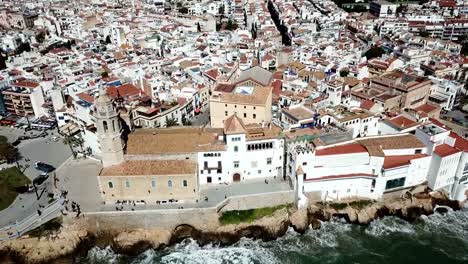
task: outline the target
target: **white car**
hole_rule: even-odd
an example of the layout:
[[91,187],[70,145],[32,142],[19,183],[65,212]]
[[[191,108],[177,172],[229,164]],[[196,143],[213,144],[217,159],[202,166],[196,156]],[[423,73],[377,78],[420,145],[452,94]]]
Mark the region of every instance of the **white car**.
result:
[[51,138],[53,139],[52,140],[55,142],[57,142],[59,139],[59,137],[55,136]]

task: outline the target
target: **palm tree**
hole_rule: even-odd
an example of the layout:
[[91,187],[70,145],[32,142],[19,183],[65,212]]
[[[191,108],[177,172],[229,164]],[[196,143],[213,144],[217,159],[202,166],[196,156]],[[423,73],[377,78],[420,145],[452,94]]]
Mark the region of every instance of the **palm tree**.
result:
[[73,148],[73,143],[75,142],[72,137],[68,136],[65,136],[64,140],[63,138],[63,143],[66,145],[68,145],[73,155],[74,159],[76,159],[77,155],[77,154]]
[[170,118],[166,120],[166,127],[176,126],[178,125],[177,121],[173,118]]

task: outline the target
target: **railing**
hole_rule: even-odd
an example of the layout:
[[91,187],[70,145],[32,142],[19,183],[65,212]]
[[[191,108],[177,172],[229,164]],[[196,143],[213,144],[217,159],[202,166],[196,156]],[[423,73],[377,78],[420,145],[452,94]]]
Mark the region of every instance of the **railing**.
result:
[[41,216],[35,213],[27,217],[21,221],[15,224],[4,227],[0,229],[0,241],[9,240],[17,238],[47,221],[57,216],[58,213],[63,206],[64,199],[62,197],[48,205],[42,212]]

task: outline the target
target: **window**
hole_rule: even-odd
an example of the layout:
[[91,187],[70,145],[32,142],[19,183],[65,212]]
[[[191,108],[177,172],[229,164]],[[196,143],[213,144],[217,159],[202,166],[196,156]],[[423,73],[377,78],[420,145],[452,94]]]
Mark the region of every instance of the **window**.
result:
[[114,186],[113,187],[113,182],[108,182],[108,187],[112,189]]
[[246,109],[246,106],[244,106],[244,109]]
[[225,107],[227,107],[227,104],[225,104]]
[[212,182],[212,178],[211,177],[207,177],[207,183],[211,183]]
[[422,149],[416,149],[415,152],[415,154],[419,154],[422,153]]
[[302,165],[305,166],[307,165],[307,162],[303,162]]
[[247,114],[245,113],[243,114],[244,118],[247,118]]
[[392,180],[388,180],[386,183],[386,187],[385,188],[386,190],[389,189],[400,187],[404,186],[405,182],[405,177],[401,178],[395,179]]
[[253,114],[253,119],[257,118],[256,117],[256,114]]
[[130,188],[130,181],[128,180],[126,180],[125,184],[126,188]]
[[107,132],[108,128],[108,126],[107,121],[103,121],[103,124],[104,132]]
[[238,152],[238,146],[234,146],[234,152]]
[[271,165],[272,163],[272,158],[270,157],[271,158],[267,158],[267,165]]
[[464,173],[468,171],[468,163],[465,163],[463,171]]
[[188,187],[188,181],[187,180],[183,180],[183,187]]
[[172,181],[170,179],[168,182],[168,187],[172,187],[173,185]]
[[256,108],[257,107],[253,107],[254,111]]
[[228,111],[225,111],[225,116],[228,116]]
[[235,161],[233,162],[234,168],[239,168],[239,163],[241,162],[237,161]]
[[351,193],[351,189],[347,189],[348,194],[350,191]]
[[251,164],[251,168],[256,168],[257,166],[257,161],[252,161]]
[[237,105],[234,105],[234,108],[237,108]]
[[262,172],[262,170],[258,170],[258,174],[261,174]]
[[152,188],[155,188],[156,186],[156,180],[152,180],[151,183]]

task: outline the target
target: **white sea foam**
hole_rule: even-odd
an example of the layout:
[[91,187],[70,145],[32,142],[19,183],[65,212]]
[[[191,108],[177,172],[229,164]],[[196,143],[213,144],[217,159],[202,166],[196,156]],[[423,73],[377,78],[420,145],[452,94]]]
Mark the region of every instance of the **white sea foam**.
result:
[[393,233],[405,233],[410,234],[415,232],[414,226],[406,221],[403,220],[396,217],[385,217],[385,218],[372,221],[365,229],[365,233],[372,236],[380,236],[389,235]]
[[264,264],[273,263],[280,263],[271,252],[257,243],[249,239],[243,239],[238,243],[229,247],[221,247],[210,245],[200,247],[196,241],[189,239],[177,245],[176,245],[171,253],[161,257],[160,263],[183,264],[211,264],[230,263],[237,264],[266,263]]
[[89,252],[88,250],[87,259],[90,263],[117,263],[120,257],[120,255],[114,253],[114,252],[109,245],[105,248],[93,247]]

